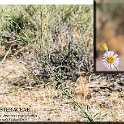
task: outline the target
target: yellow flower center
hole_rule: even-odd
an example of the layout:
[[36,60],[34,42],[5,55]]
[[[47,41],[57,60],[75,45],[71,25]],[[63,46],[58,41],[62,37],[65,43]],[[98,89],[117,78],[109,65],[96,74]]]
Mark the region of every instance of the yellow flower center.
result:
[[114,63],[115,58],[112,56],[110,56],[107,58],[107,62],[111,64]]

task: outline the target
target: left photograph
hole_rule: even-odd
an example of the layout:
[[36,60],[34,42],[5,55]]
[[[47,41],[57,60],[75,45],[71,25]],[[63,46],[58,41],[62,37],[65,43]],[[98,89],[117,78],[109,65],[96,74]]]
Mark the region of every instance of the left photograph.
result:
[[[86,109],[87,104],[87,99],[89,92],[87,84],[82,84],[83,81],[87,82],[87,77],[93,70],[93,5],[1,5],[0,8],[0,122],[26,122],[30,121],[55,122],[68,122],[87,121],[93,122],[92,114],[95,113]],[[78,98],[78,96],[81,96],[81,100]],[[85,94],[82,97],[82,92]]]

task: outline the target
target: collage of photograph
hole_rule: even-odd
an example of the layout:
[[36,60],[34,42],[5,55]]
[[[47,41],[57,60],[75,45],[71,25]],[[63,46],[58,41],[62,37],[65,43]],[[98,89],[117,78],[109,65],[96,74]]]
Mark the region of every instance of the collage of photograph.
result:
[[62,0],[64,1],[52,0],[43,1],[35,0],[22,1],[16,0],[5,0],[0,2],[0,123],[32,123],[57,123],[66,124],[64,123],[85,124],[102,124],[106,123],[123,124],[124,120],[124,61],[124,0]]

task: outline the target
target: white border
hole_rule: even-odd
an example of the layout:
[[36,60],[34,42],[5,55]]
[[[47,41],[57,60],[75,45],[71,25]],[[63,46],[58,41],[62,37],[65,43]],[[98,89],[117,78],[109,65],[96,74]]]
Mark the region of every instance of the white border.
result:
[[15,4],[13,5],[18,4],[76,4],[74,5],[79,4],[93,4],[93,0],[0,0],[0,5],[11,4],[11,5]]

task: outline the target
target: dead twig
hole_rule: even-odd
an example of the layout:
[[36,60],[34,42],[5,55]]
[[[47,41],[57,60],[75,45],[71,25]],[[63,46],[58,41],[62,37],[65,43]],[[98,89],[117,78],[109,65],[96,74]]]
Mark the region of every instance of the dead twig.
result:
[[12,71],[7,75],[0,80],[0,83],[2,81],[7,77],[14,72],[14,70]]
[[3,64],[10,51],[11,49],[11,45],[10,47],[6,54],[1,62],[1,64]]

